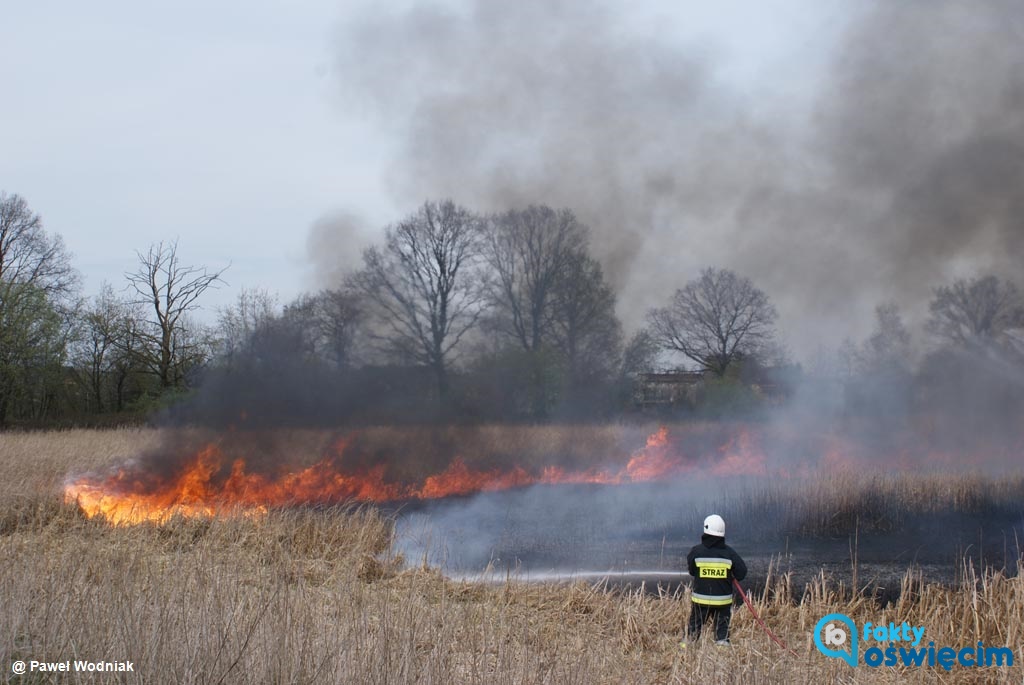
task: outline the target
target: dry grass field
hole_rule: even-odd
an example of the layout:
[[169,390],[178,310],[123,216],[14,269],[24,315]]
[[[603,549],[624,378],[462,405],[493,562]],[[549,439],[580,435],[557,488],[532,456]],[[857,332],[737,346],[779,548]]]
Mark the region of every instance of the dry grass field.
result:
[[[926,585],[908,571],[899,601],[883,609],[823,577],[802,594],[784,576],[773,579],[769,593],[754,600],[763,618],[800,656],[791,656],[772,643],[742,606],[735,608],[731,649],[700,642],[684,652],[677,645],[690,598],[608,592],[584,585],[479,584],[454,582],[429,569],[408,568],[392,553],[392,521],[368,507],[273,512],[258,519],[173,520],[165,524],[116,527],[87,518],[61,500],[60,487],[66,474],[117,462],[155,444],[160,436],[150,429],[0,434],[0,664],[9,682],[293,683],[617,683],[1022,682],[1024,669],[1019,661],[1010,669],[859,668],[821,656],[812,644],[811,630],[822,615],[840,611],[860,622],[906,621],[927,627],[927,638],[939,645],[1010,645],[1018,660],[1024,657],[1024,579],[965,571],[968,583],[958,590]],[[11,675],[11,663],[16,659],[44,661],[83,660],[134,661],[135,674]],[[993,485],[977,478],[951,491],[958,498],[979,497]],[[934,493],[915,490],[912,482],[900,482],[889,493],[928,502]],[[552,429],[550,440],[571,440]]]

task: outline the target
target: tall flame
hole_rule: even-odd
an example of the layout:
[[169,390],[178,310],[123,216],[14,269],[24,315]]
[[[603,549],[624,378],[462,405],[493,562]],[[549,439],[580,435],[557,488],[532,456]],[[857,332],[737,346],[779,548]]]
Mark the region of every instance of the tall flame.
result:
[[456,456],[434,472],[409,475],[416,462],[415,458],[392,463],[360,460],[369,456],[348,439],[339,440],[314,464],[271,472],[253,466],[259,462],[231,455],[217,443],[206,444],[183,459],[130,461],[103,475],[90,474],[69,479],[64,490],[65,502],[76,503],[88,517],[103,517],[112,524],[163,522],[175,516],[208,517],[234,514],[258,516],[275,507],[330,504],[352,501],[380,503],[435,499],[542,484],[596,484],[608,486],[686,478],[749,476],[806,477],[823,472],[940,469],[980,462],[1017,464],[1024,445],[982,447],[979,454],[949,454],[910,430],[887,443],[862,439],[853,431],[835,431],[826,426],[807,431],[793,426],[724,423],[686,424],[671,430],[664,426],[647,437],[645,445],[618,460],[607,456],[596,466],[543,463],[495,464]]
[[[645,446],[633,453],[624,466],[575,470],[552,465],[530,470],[522,466],[483,469],[470,467],[460,456],[453,459],[444,470],[411,483],[387,480],[384,465],[345,471],[340,460],[348,445],[344,440],[335,445],[334,453],[305,468],[272,476],[249,471],[243,458],[229,461],[218,446],[211,444],[197,451],[169,477],[157,477],[136,464],[124,465],[106,477],[84,476],[72,480],[64,487],[65,502],[76,503],[88,517],[101,516],[115,525],[165,521],[175,516],[213,516],[230,513],[259,514],[271,507],[305,504],[326,504],[354,500],[366,502],[389,502],[432,499],[541,484],[617,484],[653,481],[680,476],[695,469],[696,464],[670,445],[668,429],[664,426],[648,437]],[[719,463],[723,473],[735,474],[763,468],[764,458],[742,443],[740,447],[732,450]]]

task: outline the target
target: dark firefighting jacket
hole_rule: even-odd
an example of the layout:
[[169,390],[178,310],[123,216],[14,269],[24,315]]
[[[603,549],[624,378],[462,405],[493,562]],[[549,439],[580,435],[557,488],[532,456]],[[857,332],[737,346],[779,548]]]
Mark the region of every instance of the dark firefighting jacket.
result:
[[700,604],[718,606],[730,605],[732,601],[732,580],[742,581],[747,573],[747,568],[743,560],[732,548],[725,544],[724,538],[705,534],[700,544],[693,547],[687,556],[688,570],[693,579],[692,588],[692,602]]

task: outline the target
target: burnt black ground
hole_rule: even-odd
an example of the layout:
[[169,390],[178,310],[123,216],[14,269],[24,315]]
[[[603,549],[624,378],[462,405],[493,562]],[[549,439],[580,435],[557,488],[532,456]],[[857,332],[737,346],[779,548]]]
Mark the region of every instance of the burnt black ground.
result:
[[[707,513],[720,512],[727,518],[727,542],[746,558],[751,571],[743,586],[761,592],[769,575],[790,574],[792,591],[799,597],[807,583],[821,574],[850,588],[856,575],[857,590],[877,596],[882,602],[897,596],[903,575],[912,567],[928,582],[956,584],[968,563],[978,570],[992,568],[1015,574],[1024,543],[1024,503],[971,514],[948,512],[923,514],[903,513],[891,520],[856,516],[852,528],[819,535],[800,530],[782,505],[751,505],[754,495],[744,495],[734,482],[725,490],[702,484],[677,483],[622,486],[543,486],[403,505],[397,511],[399,551],[412,563],[425,561],[455,575],[471,575],[489,568],[501,575],[527,577],[553,571],[571,575],[575,572],[685,571],[685,554],[699,540],[701,521]],[[633,574],[626,578],[608,578],[611,586],[673,591],[681,581]],[[859,521],[873,521],[861,529]]]

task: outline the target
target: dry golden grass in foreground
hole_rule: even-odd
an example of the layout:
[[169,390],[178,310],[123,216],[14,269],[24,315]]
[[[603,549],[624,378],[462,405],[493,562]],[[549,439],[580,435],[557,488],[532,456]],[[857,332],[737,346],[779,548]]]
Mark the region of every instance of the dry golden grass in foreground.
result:
[[784,577],[756,604],[764,619],[800,656],[787,655],[759,630],[745,608],[735,608],[732,649],[717,648],[706,642],[681,653],[676,643],[689,607],[688,597],[662,598],[633,594],[618,595],[581,585],[482,585],[451,581],[430,570],[408,570],[390,555],[392,523],[369,508],[340,508],[322,511],[276,511],[259,520],[172,521],[164,525],[116,528],[82,518],[74,507],[62,504],[57,488],[68,471],[94,467],[132,455],[158,438],[153,431],[72,432],[0,436],[0,593],[5,605],[0,615],[0,665],[11,682],[48,682],[42,678],[10,675],[12,660],[133,660],[138,675],[93,675],[95,682],[240,683],[572,683],[1021,682],[1023,667],[979,669],[855,669],[819,654],[811,642],[811,629],[823,614],[842,611],[858,622],[904,621],[925,626],[935,645],[1010,645],[1017,659],[1024,657],[1024,579],[997,576],[978,579],[975,592],[925,586],[908,574],[899,602],[883,610],[822,580],[797,605]]

